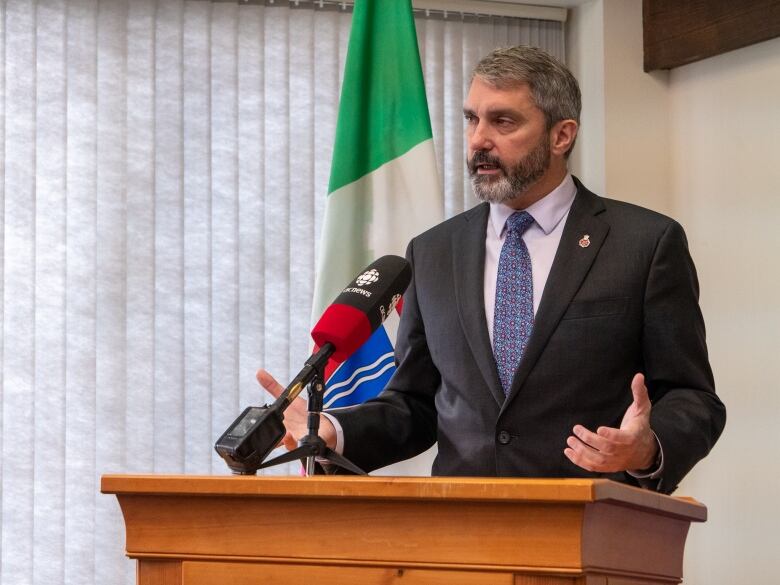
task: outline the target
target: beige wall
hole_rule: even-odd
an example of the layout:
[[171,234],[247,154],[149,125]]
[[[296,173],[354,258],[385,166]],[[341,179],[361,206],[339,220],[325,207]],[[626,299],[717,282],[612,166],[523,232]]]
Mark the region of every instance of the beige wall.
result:
[[602,193],[606,192],[605,175],[606,168],[605,153],[605,114],[604,27],[603,2],[599,0],[585,3],[570,12],[566,30],[566,55],[567,63],[578,79],[582,94],[582,111],[579,131],[576,144],[570,160],[570,168],[593,192]]
[[664,213],[670,212],[671,201],[669,169],[670,159],[668,148],[658,148],[669,140],[669,111],[668,72],[643,73],[643,43],[641,28],[637,30],[636,23],[642,23],[641,2],[632,0],[608,0],[604,3],[605,125],[606,192],[611,196],[622,198]]
[[[686,585],[726,585],[775,582],[769,573],[778,566],[780,506],[773,497],[780,488],[780,394],[773,366],[780,357],[780,224],[780,38],[665,72],[646,75],[642,70],[641,0],[592,0],[573,8],[568,39],[569,62],[582,82],[585,103],[603,98],[603,110],[597,105],[588,106],[598,114],[595,128],[585,119],[581,147],[604,150],[573,160],[576,172],[605,187],[607,194],[670,214],[685,226],[701,283],[701,303],[707,325],[709,348],[719,394],[727,405],[729,418],[724,435],[713,451],[685,480],[676,493],[695,496],[709,506],[710,521],[692,528],[686,552],[685,581]],[[585,163],[603,158],[603,165],[585,169]]]
[[641,0],[593,0],[581,4],[571,10],[567,30],[567,62],[578,78],[583,95],[583,107],[580,134],[572,162],[572,169],[590,188],[599,193],[669,213],[671,209],[669,142],[669,111],[668,72],[644,74],[642,64]]

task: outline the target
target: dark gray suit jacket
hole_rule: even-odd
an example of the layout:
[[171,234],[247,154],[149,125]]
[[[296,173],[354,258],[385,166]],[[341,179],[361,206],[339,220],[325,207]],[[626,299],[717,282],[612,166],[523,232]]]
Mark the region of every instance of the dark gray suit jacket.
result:
[[[594,430],[601,425],[617,427],[632,398],[630,383],[635,372],[644,372],[653,405],[650,421],[664,451],[664,472],[654,488],[669,494],[696,462],[708,453],[725,425],[725,409],[715,393],[712,373],[708,361],[703,320],[698,304],[698,282],[682,227],[671,219],[636,206],[595,196],[577,181],[577,190],[538,310],[531,339],[506,400],[500,384],[487,329],[484,307],[483,280],[488,204],[479,205],[414,238],[406,254],[413,268],[413,280],[406,293],[396,349],[397,371],[381,396],[362,405],[332,412],[344,429],[345,456],[367,471],[417,455],[438,440],[438,454],[432,470],[434,475],[544,477],[605,477],[636,484],[628,474],[596,474],[572,465],[562,452],[575,423]],[[582,248],[578,243],[587,233],[592,244]]]

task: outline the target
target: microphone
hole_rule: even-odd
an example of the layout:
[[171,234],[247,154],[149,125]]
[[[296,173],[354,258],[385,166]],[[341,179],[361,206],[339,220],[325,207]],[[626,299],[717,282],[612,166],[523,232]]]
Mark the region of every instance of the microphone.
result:
[[411,279],[411,268],[403,257],[387,255],[376,260],[364,269],[336,298],[326,309],[311,331],[311,336],[318,348],[310,357],[303,368],[276,401],[284,410],[316,374],[316,365],[324,359],[339,363],[343,362],[365,343],[397,306]]
[[341,363],[364,344],[373,333],[392,312],[400,301],[401,297],[411,280],[411,269],[406,259],[393,255],[386,255],[373,262],[346,287],[325,311],[311,332],[312,338],[319,347],[324,347],[328,342],[334,346],[333,361]]
[[303,367],[272,405],[261,407],[249,407],[236,419],[215,444],[216,450],[235,474],[254,474],[266,457],[285,435],[283,412],[309,383],[322,373],[329,359],[337,363],[343,362],[364,344],[401,301],[401,296],[411,281],[411,268],[405,258],[388,254],[378,259],[365,268],[336,298],[326,309],[312,330],[311,335],[318,348],[307,360]]

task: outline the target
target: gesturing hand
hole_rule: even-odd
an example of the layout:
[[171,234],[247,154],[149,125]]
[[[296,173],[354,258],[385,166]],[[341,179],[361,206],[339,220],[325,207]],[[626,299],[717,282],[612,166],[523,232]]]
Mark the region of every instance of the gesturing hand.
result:
[[[297,448],[298,440],[307,435],[308,429],[307,422],[308,414],[306,401],[295,398],[284,412],[284,424],[286,433],[281,443],[289,450]],[[261,386],[271,394],[274,398],[278,398],[285,389],[276,381],[271,374],[261,368],[257,373],[256,377]],[[326,418],[321,416],[319,434],[330,448],[335,447],[335,429],[330,421]]]
[[619,429],[608,427],[599,427],[595,433],[578,424],[573,429],[573,435],[567,439],[567,447],[563,452],[573,463],[589,471],[600,472],[615,472],[629,470],[644,470],[654,463],[658,450],[658,444],[650,425],[651,404],[644,381],[644,375],[639,373],[634,376],[631,385],[633,401],[625,413]]

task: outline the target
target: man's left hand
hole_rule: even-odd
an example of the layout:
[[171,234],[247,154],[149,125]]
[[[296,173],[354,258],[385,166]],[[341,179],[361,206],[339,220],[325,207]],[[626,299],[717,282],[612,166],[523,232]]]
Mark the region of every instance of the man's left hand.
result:
[[639,373],[634,376],[631,385],[633,401],[625,413],[619,429],[608,427],[599,427],[595,433],[578,424],[573,429],[573,435],[567,439],[567,447],[563,452],[573,463],[589,471],[600,472],[616,472],[629,470],[634,471],[647,469],[654,463],[658,453],[658,444],[650,425],[651,404],[644,381],[644,375]]

